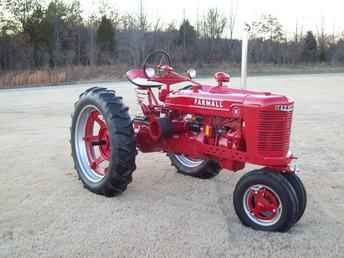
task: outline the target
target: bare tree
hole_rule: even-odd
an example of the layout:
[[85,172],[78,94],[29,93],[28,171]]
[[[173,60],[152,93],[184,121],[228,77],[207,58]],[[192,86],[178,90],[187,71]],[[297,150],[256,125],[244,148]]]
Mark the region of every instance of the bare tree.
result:
[[153,32],[161,32],[163,29],[163,25],[160,18],[157,18],[155,22],[154,23],[153,28]]
[[295,43],[298,43],[299,39],[299,26],[298,19],[296,19],[295,27],[294,40]]
[[233,40],[233,37],[236,25],[237,13],[237,1],[235,0],[231,0],[229,15],[228,20],[229,35],[231,40]]
[[226,18],[220,12],[217,8],[213,8],[209,9],[202,22],[202,36],[207,39],[215,40],[216,39],[220,39],[224,31],[224,29],[226,25]]
[[88,54],[89,63],[91,66],[95,65],[96,61],[97,52],[96,35],[96,28],[97,24],[96,22],[96,18],[92,16],[90,19],[88,26],[89,35]]
[[325,18],[323,17],[321,17],[321,19],[319,27],[317,29],[317,38],[319,50],[319,61],[322,62],[326,62],[327,60],[327,51],[328,47],[329,39],[328,35],[325,32]]
[[269,14],[268,15],[264,14],[265,15],[262,15],[258,21],[253,21],[251,25],[251,36],[255,38],[260,38],[264,40],[269,40],[279,42],[283,41],[284,37],[283,27],[281,23],[279,22],[277,18]]

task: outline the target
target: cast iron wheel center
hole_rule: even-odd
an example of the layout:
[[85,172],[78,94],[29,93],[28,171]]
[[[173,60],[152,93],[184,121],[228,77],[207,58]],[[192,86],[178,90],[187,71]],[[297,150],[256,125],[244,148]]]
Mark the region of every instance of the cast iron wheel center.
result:
[[100,175],[105,176],[107,168],[102,167],[101,165],[104,161],[108,161],[110,157],[111,153],[109,133],[107,125],[99,111],[95,110],[90,112],[85,126],[85,135],[84,139],[86,147],[89,164],[92,170],[93,170]]
[[244,201],[244,207],[245,211],[249,217],[257,223],[263,225],[267,226],[272,225],[278,221],[281,215],[281,210],[282,208],[280,199],[278,195],[270,188],[266,186],[260,185],[254,185],[249,188],[245,193],[243,203]]
[[99,144],[100,142],[99,147],[101,155],[103,156],[105,160],[109,160],[111,153],[110,144],[110,140],[109,135],[108,128],[101,128],[99,132],[99,140],[100,138]]

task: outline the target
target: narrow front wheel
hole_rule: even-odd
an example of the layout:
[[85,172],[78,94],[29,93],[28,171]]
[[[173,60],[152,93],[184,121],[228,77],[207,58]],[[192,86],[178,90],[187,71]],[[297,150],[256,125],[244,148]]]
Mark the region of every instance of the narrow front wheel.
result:
[[297,216],[295,219],[295,223],[296,223],[300,220],[304,213],[307,205],[307,193],[304,185],[300,178],[299,178],[297,174],[293,173],[291,174],[285,174],[283,175],[293,187],[296,193],[298,199],[299,205],[299,211]]
[[252,171],[242,177],[236,185],[233,196],[233,201],[235,210],[239,218],[243,224],[257,230],[270,231],[278,231],[283,232],[288,230],[294,223],[297,217],[299,209],[299,205],[297,196],[293,186],[289,183],[287,179],[277,172],[270,171],[266,169]]

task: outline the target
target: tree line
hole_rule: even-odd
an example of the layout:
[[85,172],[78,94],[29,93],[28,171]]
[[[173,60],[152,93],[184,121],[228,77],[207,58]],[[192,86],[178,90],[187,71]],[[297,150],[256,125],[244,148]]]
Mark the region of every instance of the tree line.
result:
[[[159,19],[151,23],[148,14],[141,11],[138,15],[128,14],[120,14],[116,10],[112,10],[104,3],[95,14],[87,18],[83,18],[79,1],[65,2],[61,0],[52,0],[46,3],[36,0],[0,0],[0,70],[23,70],[41,68],[54,68],[69,65],[83,65],[83,66],[120,64],[135,65],[141,64],[145,55],[155,49],[165,49],[172,55],[175,63],[184,65],[191,64],[198,66],[209,64],[232,63],[236,64],[241,62],[241,41],[235,37],[236,15],[234,11],[227,18],[219,9],[211,8],[194,25],[185,16],[180,24],[172,23],[163,25]],[[303,32],[301,28],[297,28],[292,36],[285,33],[283,26],[276,17],[269,15],[263,15],[260,19],[251,23],[248,58],[250,63],[287,64],[314,63],[344,64],[344,36],[328,35],[323,28],[316,33],[311,31]]]

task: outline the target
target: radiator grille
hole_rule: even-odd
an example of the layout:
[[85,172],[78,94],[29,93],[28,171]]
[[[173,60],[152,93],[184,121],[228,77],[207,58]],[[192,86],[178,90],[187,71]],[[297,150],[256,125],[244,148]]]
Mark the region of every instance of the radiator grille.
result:
[[258,153],[264,156],[274,157],[278,157],[285,156],[288,152],[289,148],[290,136],[292,117],[292,112],[276,111],[258,111],[257,130],[257,147]]

